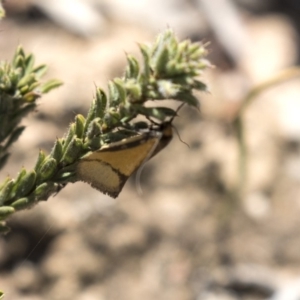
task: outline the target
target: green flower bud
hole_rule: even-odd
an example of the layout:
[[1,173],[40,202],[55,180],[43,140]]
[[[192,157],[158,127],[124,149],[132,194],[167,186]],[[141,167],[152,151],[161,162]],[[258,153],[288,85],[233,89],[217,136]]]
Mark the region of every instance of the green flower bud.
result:
[[94,111],[94,118],[95,118],[99,117],[100,119],[103,118],[107,105],[107,99],[106,95],[102,89],[98,88],[97,87]]
[[50,194],[54,192],[55,192],[55,183],[51,182],[46,182],[44,183],[43,183],[36,188],[34,192],[35,199],[36,201],[41,200],[47,200]]
[[22,90],[26,85],[28,90],[28,86],[29,86],[36,81],[35,76],[34,74],[29,74],[25,76],[19,81],[19,82],[17,86],[19,88]]
[[137,78],[137,77],[139,73],[139,66],[138,62],[133,56],[129,55],[127,55],[127,62],[128,64],[125,71],[125,77],[126,79],[133,78]]
[[13,179],[9,178],[7,178],[5,182],[2,186],[0,192],[0,205],[1,205],[6,202],[9,198],[11,191],[15,183],[15,181]]
[[61,161],[64,165],[67,165],[73,163],[79,157],[81,153],[83,148],[83,144],[81,139],[74,137],[72,141],[69,144],[64,153],[63,157]]
[[69,128],[68,132],[65,138],[64,139],[63,148],[63,152],[65,152],[70,143],[74,138],[76,136],[75,132],[76,128],[75,127],[75,123],[72,123]]
[[42,164],[38,173],[38,182],[46,181],[47,180],[51,179],[57,170],[57,161],[53,158],[49,156],[48,156]]
[[35,59],[33,55],[34,54],[29,54],[25,59],[25,63],[26,67],[25,70],[25,74],[30,74],[32,71],[32,69],[34,65]]
[[45,65],[40,65],[36,67],[31,71],[34,73],[35,73],[36,77],[39,78],[44,75],[47,71],[48,67]]
[[44,152],[45,151],[40,150],[39,153],[39,154],[36,164],[34,168],[35,171],[38,172],[46,157],[46,156]]
[[153,67],[155,75],[156,76],[159,78],[164,77],[166,74],[166,65],[170,58],[170,55],[168,49],[165,47],[163,47],[156,55],[155,59],[155,63]]
[[76,116],[75,121],[75,133],[77,137],[82,138],[83,136],[84,131],[85,119],[82,115],[80,115],[80,114]]
[[102,129],[100,124],[100,120],[99,118],[95,118],[90,124],[86,134],[87,139],[91,139],[98,136],[102,134]]
[[51,151],[50,156],[56,160],[58,162],[60,161],[63,155],[63,148],[62,139],[57,139],[54,145],[54,146]]
[[0,220],[5,220],[7,217],[15,212],[15,209],[13,207],[9,206],[1,206],[0,209]]
[[52,90],[62,85],[63,84],[62,81],[56,79],[52,79],[54,80],[51,80],[42,85],[40,88],[41,93],[47,93]]
[[26,175],[26,171],[23,167],[22,169],[19,173],[17,178],[16,179],[14,183],[14,185],[10,193],[10,198],[15,198],[18,190],[20,188],[19,184]]
[[22,210],[28,208],[34,204],[35,202],[35,197],[23,197],[25,198],[21,198],[13,202],[11,205],[15,210]]
[[36,183],[36,172],[33,170],[29,172],[24,176],[22,178],[19,182],[18,185],[16,192],[16,194],[14,197],[26,196],[33,188]]
[[123,80],[119,78],[117,78],[113,80],[113,82],[116,88],[117,88],[118,94],[118,101],[117,99],[118,104],[120,104],[125,103],[126,97],[126,91],[125,89]]

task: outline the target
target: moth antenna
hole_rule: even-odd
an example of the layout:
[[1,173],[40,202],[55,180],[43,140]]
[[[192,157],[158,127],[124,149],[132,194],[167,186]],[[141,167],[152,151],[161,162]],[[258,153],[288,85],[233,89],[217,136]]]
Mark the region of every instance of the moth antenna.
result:
[[189,148],[190,148],[190,145],[181,139],[181,137],[179,133],[179,132],[176,127],[172,126],[172,127],[175,131],[177,136],[178,136],[179,140]]
[[179,110],[183,107],[185,103],[181,103],[176,110],[176,114],[171,118],[170,122],[172,122],[176,115],[177,116],[179,115],[177,114]]
[[[189,144],[188,144],[182,140],[180,135],[179,132],[176,127],[172,125],[172,127],[175,131],[177,136],[178,136],[179,140],[189,148],[190,148]],[[170,119],[170,123],[172,122],[175,117],[176,116],[178,116],[177,113],[183,106],[186,103],[181,103],[177,109],[176,111],[176,115],[173,116],[171,120]]]
[[151,117],[145,116],[147,120],[151,123],[151,126],[153,124],[158,126],[161,125],[150,118]]
[[[174,119],[174,118],[178,116],[178,114],[177,114],[180,109],[182,108],[185,103],[181,103],[176,110],[174,115],[172,116],[170,120],[165,123],[172,123]],[[160,123],[158,123],[151,119],[150,117],[146,116],[144,117],[152,124],[159,126],[162,124]]]

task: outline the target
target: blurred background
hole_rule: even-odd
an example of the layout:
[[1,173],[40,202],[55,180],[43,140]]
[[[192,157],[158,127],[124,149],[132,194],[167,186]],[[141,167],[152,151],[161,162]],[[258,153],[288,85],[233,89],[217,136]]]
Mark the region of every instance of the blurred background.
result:
[[[125,53],[139,55],[137,43],[152,42],[157,34],[168,27],[172,27],[180,39],[209,42],[209,58],[215,67],[205,73],[203,79],[209,86],[210,94],[198,94],[202,112],[187,108],[182,109],[174,124],[178,132],[169,146],[145,166],[141,176],[142,195],[138,194],[134,177],[128,182],[116,201],[82,183],[70,184],[56,196],[30,210],[18,213],[8,220],[12,231],[0,239],[0,288],[5,291],[7,300],[67,300],[71,299],[86,300],[236,300],[241,299],[300,300],[300,80],[296,78],[277,85],[260,94],[246,110],[244,115],[245,137],[248,151],[247,172],[243,195],[238,198],[234,192],[240,182],[238,144],[232,121],[246,95],[256,86],[289,68],[299,64],[300,3],[296,0],[163,0],[124,1],[113,0],[5,0],[7,17],[0,23],[0,60],[10,60],[17,46],[21,43],[27,52],[33,52],[38,63],[46,63],[49,67],[48,78],[58,78],[64,81],[64,85],[41,99],[37,111],[24,121],[27,127],[21,138],[12,148],[13,155],[1,175],[1,180],[8,174],[15,177],[22,166],[29,169],[33,168],[39,149],[50,150],[56,137],[61,137],[76,114],[86,114],[94,94],[95,85],[105,88],[108,80],[121,75],[126,64]],[[180,137],[190,148],[181,142]]]

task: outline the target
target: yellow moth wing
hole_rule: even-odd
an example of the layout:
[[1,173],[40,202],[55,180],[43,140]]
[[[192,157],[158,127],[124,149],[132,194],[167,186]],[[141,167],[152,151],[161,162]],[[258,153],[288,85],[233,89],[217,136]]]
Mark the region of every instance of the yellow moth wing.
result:
[[118,170],[124,175],[129,176],[148,158],[148,154],[152,152],[156,147],[160,139],[156,137],[154,138],[150,138],[145,141],[141,141],[139,144],[135,144],[131,147],[129,141],[128,141],[123,145],[120,146],[125,148],[119,148],[110,147],[102,149],[91,154],[86,160],[99,160],[108,164],[114,169]]
[[113,143],[103,147],[97,151],[90,153],[81,159],[77,166],[76,172],[78,179],[88,183],[100,191],[113,197],[117,197],[123,187],[129,176],[141,166],[143,162],[150,158],[153,152],[157,146],[161,137],[161,132],[149,132],[146,134],[141,134],[137,136],[131,137],[119,142]]
[[95,163],[95,161],[81,161],[77,167],[77,177],[81,180],[88,183],[93,187],[97,189],[106,194],[108,194],[113,197],[117,197],[120,191],[120,186],[122,189],[122,182],[124,179],[114,170],[108,165],[100,161],[100,162]]

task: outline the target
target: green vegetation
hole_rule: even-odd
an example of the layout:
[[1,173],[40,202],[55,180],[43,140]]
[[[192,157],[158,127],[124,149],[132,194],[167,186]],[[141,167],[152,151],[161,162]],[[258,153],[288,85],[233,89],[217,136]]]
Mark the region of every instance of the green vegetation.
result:
[[[0,187],[0,231],[3,233],[8,231],[5,221],[8,217],[17,211],[31,207],[39,201],[46,200],[70,182],[76,182],[76,166],[80,159],[88,152],[98,150],[103,146],[133,135],[142,128],[149,128],[152,122],[161,124],[176,116],[176,111],[165,106],[163,100],[173,99],[183,104],[198,107],[199,103],[193,94],[194,90],[206,91],[206,85],[198,79],[204,70],[210,66],[209,62],[205,59],[207,52],[204,45],[186,40],[180,43],[170,29],[160,34],[153,45],[139,45],[143,60],[141,66],[135,57],[128,55],[126,68],[123,77],[114,79],[108,83],[108,94],[98,87],[87,116],[77,115],[63,138],[57,139],[50,154],[40,151],[34,168],[30,170],[21,169],[16,179],[8,177]],[[32,54],[26,55],[23,49],[19,47],[11,63],[4,62],[0,64],[0,163],[2,168],[9,156],[9,148],[18,138],[25,128],[19,125],[22,118],[35,108],[37,99],[43,94],[62,84],[59,80],[52,80],[41,85],[40,79],[46,70],[45,66],[34,66],[34,58]],[[138,122],[134,119],[139,116],[143,116],[146,121]],[[156,101],[154,106],[146,106],[149,101]]]

